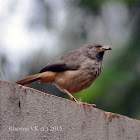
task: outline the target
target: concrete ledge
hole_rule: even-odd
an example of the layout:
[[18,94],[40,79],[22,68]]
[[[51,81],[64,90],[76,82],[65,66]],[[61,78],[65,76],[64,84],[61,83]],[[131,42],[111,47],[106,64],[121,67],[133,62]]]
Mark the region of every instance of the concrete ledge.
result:
[[78,105],[74,102],[38,91],[30,88],[21,86],[14,83],[10,83],[5,81],[0,81],[0,140],[140,140],[140,121],[136,120],[120,115],[103,111],[99,109],[91,107],[86,106]]

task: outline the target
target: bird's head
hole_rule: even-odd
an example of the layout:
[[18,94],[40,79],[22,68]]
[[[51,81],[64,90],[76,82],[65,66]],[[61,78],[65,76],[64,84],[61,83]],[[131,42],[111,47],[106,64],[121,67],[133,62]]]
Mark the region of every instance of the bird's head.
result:
[[113,49],[112,48],[108,46],[104,46],[99,44],[87,44],[81,48],[83,53],[87,56],[92,59],[98,59],[96,60],[101,61],[103,57],[105,51],[109,50]]

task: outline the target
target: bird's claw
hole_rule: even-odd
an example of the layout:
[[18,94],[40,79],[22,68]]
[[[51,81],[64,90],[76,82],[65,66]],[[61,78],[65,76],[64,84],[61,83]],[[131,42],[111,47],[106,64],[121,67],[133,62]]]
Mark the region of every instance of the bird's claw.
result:
[[96,104],[89,104],[85,102],[76,101],[77,103],[77,104],[90,106],[96,106]]

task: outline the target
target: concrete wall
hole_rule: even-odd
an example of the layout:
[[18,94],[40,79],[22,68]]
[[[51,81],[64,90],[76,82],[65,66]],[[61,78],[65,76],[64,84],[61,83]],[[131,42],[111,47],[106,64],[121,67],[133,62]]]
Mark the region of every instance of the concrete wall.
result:
[[13,83],[9,83],[4,81],[0,81],[0,140],[140,140],[140,121],[136,120],[120,115],[103,111],[99,109],[91,107],[79,105],[72,101],[47,94],[41,92],[36,90],[18,85]]

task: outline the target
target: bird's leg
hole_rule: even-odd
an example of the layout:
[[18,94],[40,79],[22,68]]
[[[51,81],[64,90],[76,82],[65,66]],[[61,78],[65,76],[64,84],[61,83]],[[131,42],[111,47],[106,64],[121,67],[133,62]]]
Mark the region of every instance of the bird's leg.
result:
[[68,94],[72,100],[76,102],[78,104],[90,106],[97,106],[94,104],[89,104],[85,102],[81,102],[77,100],[79,99],[77,99],[69,92],[65,89],[64,88],[64,92]]
[[64,92],[68,94],[73,101],[77,102],[78,100],[69,92],[65,89],[64,88]]

